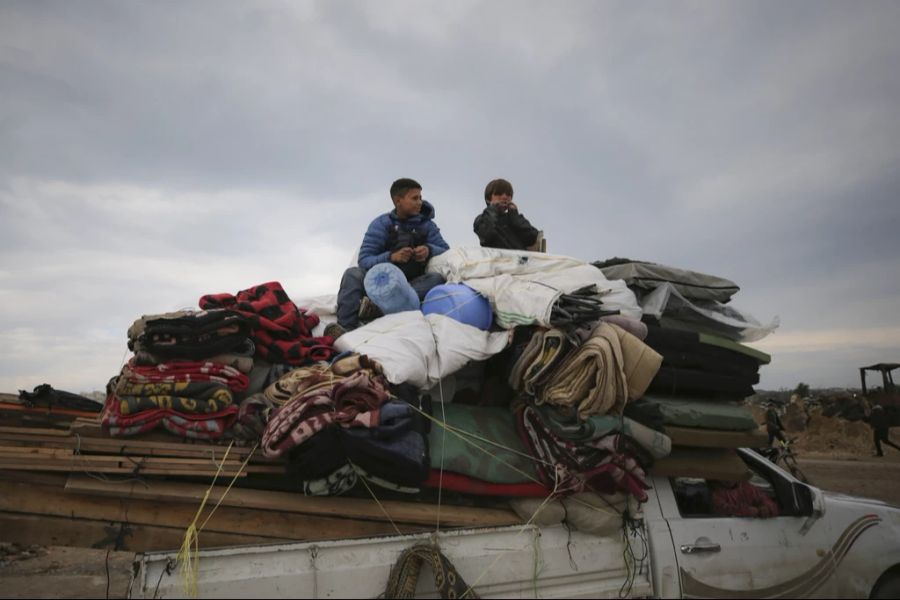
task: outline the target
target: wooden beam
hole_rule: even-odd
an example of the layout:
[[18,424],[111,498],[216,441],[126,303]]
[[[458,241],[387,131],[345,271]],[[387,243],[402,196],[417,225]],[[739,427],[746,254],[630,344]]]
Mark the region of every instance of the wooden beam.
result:
[[[441,524],[447,526],[476,527],[492,527],[519,524],[523,522],[512,510],[493,508],[465,507],[444,505],[440,507],[431,504],[396,501],[381,501],[380,505],[371,499],[336,497],[310,497],[295,493],[237,488],[233,488],[224,495],[225,486],[216,486],[210,493],[208,502],[215,504],[221,500],[221,505],[244,508],[256,508],[306,514],[381,521],[388,520],[388,515],[393,522],[435,526],[440,509]],[[108,483],[73,474],[66,485],[67,492],[145,499],[160,502],[200,502],[207,492],[208,486],[182,482],[152,481],[146,486],[133,482]]]
[[[176,503],[67,493],[60,487],[34,485],[25,483],[9,483],[4,486],[4,494],[0,496],[0,511],[29,514],[180,528],[184,532],[196,517],[198,504]],[[305,541],[388,535],[398,533],[390,523],[329,517],[310,518],[296,513],[227,507],[220,507],[213,512],[214,504],[208,504],[196,523],[198,527],[206,522],[201,533],[212,532],[258,536],[281,540]],[[401,534],[425,531],[426,527],[400,524]]]
[[[64,546],[126,550],[137,552],[164,551],[174,551],[180,549],[184,536],[184,529],[139,525],[128,525],[116,522],[0,512],[0,541],[29,545]],[[263,537],[210,532],[199,535],[199,547],[209,548],[272,543],[273,539]]]
[[[228,458],[243,461],[250,453],[252,448],[241,446],[233,446],[228,450],[228,446],[214,443],[188,442],[171,435],[167,441],[127,438],[95,437],[82,437],[64,432],[60,435],[44,433],[52,430],[21,427],[0,427],[0,443],[10,445],[44,446],[62,448],[76,448],[83,452],[92,451],[100,451],[112,454],[153,454],[163,456],[178,456],[222,459],[228,451]],[[253,454],[251,461],[272,464],[282,464],[281,460],[266,459],[259,450]]]

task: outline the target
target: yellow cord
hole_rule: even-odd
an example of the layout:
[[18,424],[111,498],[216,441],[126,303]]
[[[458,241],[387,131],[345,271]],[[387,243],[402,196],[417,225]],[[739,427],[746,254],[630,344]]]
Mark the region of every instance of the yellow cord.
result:
[[175,559],[180,563],[180,571],[182,579],[182,584],[185,595],[191,598],[196,598],[198,594],[199,562],[199,533],[205,526],[237,479],[244,470],[258,446],[254,446],[228,486],[221,495],[215,505],[201,525],[197,528],[197,523],[219,476],[226,463],[228,455],[233,445],[232,441],[218,466],[217,472],[205,494],[192,521],[186,530],[181,547]]

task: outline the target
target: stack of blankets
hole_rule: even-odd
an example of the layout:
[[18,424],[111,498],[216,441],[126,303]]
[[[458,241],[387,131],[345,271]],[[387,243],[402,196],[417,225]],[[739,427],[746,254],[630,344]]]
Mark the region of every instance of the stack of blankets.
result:
[[283,367],[278,372],[319,360],[327,360],[334,355],[331,337],[312,337],[311,330],[318,322],[318,317],[294,306],[278,282],[270,282],[239,292],[234,296],[228,294],[206,295],[200,299],[200,309],[141,316],[128,330],[128,345],[134,354],[108,384],[102,422],[113,436],[136,435],[159,427],[184,438],[215,440],[225,437],[238,419],[240,402],[250,391],[250,375],[258,363],[273,358]]
[[[290,471],[298,480],[307,495],[339,495],[355,487],[359,479],[396,492],[417,493],[428,475],[428,456],[426,440],[427,422],[419,405],[419,393],[411,386],[391,386],[385,378],[379,364],[364,355],[348,353],[329,364],[322,363],[290,371],[262,392],[247,399],[245,405],[262,407],[255,414],[268,414],[261,437],[264,454],[271,458],[288,457]],[[242,426],[250,422],[242,416]]]
[[185,311],[142,316],[128,330],[129,346],[135,354],[107,386],[107,400],[103,414],[103,423],[112,436],[129,436],[152,430],[160,426],[181,437],[200,439],[220,439],[235,421],[238,411],[233,395],[246,389],[248,382],[247,374],[252,367],[253,346],[249,339],[250,330],[248,321],[242,316],[229,310]]
[[[650,425],[662,426],[672,439],[675,449],[668,465],[677,464],[680,475],[702,477],[710,471],[700,463],[708,460],[716,463],[712,471],[724,478],[742,478],[747,471],[733,453],[721,450],[759,444],[758,425],[743,400],[754,393],[753,386],[759,382],[759,368],[771,361],[769,356],[740,342],[750,318],[729,320],[713,313],[712,307],[724,308],[740,287],[724,278],[657,264],[625,261],[602,267],[605,276],[621,276],[643,303],[664,292],[679,300],[670,319],[666,308],[656,314],[651,310],[643,319],[648,328],[645,342],[662,356],[662,364],[641,400],[628,407],[627,414]],[[710,309],[688,313],[682,310],[686,304]],[[756,337],[760,330],[748,326]]]
[[438,453],[438,441],[432,437],[433,467],[443,466],[443,486],[465,491],[520,496],[566,496],[582,492],[619,493],[646,501],[647,470],[655,460],[668,454],[670,445],[667,437],[622,415],[627,404],[641,397],[661,364],[662,357],[638,338],[646,330],[639,321],[618,315],[604,317],[569,331],[532,327],[519,348],[515,348],[508,383],[518,393],[512,420],[504,408],[491,415],[485,407],[477,407],[477,416],[467,414],[469,407],[445,406],[447,422],[456,429],[470,433],[472,440],[492,440],[496,447],[448,445],[442,438],[443,452]]

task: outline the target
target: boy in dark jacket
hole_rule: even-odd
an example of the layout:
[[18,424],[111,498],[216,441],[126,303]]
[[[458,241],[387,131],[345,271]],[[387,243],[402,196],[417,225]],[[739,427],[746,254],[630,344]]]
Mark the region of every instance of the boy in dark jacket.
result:
[[433,220],[435,212],[433,206],[422,198],[422,186],[412,179],[402,178],[392,184],[390,194],[395,207],[393,211],[383,214],[372,221],[366,232],[359,251],[358,266],[347,269],[342,278],[337,305],[337,323],[347,331],[359,326],[360,305],[364,295],[364,281],[366,271],[379,263],[391,262],[401,269],[421,301],[430,289],[444,282],[442,275],[425,273],[428,260],[450,249]]
[[517,206],[513,202],[513,189],[511,183],[504,179],[495,179],[486,186],[484,195],[487,206],[481,214],[474,220],[474,231],[478,235],[481,247],[524,250],[539,250],[536,246],[540,232],[519,212]]

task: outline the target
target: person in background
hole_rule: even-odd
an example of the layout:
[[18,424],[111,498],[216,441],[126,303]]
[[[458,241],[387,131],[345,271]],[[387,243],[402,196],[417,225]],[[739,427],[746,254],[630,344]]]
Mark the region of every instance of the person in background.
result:
[[364,297],[365,291],[364,282],[366,272],[377,264],[389,262],[399,267],[421,301],[431,288],[445,282],[440,274],[426,273],[426,266],[431,257],[441,254],[450,249],[434,219],[435,211],[433,206],[422,198],[422,186],[414,180],[407,178],[395,180],[390,189],[390,195],[395,208],[391,212],[382,214],[371,222],[365,234],[359,251],[358,266],[347,269],[343,275],[337,301],[337,322],[339,328],[332,327],[326,334],[336,336],[360,326],[360,316],[376,316],[377,308]]
[[768,435],[768,446],[771,447],[773,442],[776,438],[783,442],[787,441],[786,437],[784,434],[784,427],[773,402],[769,401],[766,413],[766,427]]
[[880,404],[875,404],[872,408],[868,420],[873,432],[873,440],[875,447],[874,455],[880,457],[884,456],[881,444],[882,442],[900,451],[900,447],[889,439],[890,423],[890,417]]
[[482,247],[522,250],[540,250],[541,232],[531,225],[527,218],[519,212],[517,205],[513,201],[513,188],[511,183],[504,179],[495,179],[487,184],[484,194],[486,207],[482,213],[476,217],[473,227]]

